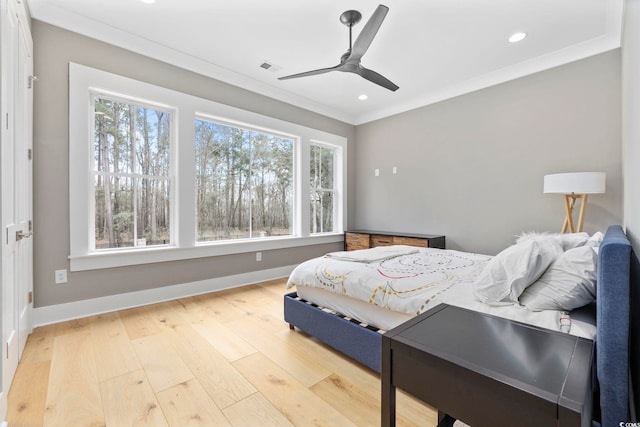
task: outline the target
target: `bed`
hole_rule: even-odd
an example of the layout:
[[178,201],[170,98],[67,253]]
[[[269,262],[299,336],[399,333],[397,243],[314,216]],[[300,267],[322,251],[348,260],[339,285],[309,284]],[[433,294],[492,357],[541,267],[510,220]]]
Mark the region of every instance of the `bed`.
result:
[[[594,372],[599,405],[595,405],[594,418],[602,421],[603,426],[618,426],[620,422],[635,422],[635,410],[638,406],[638,362],[640,357],[638,341],[640,314],[636,308],[639,295],[634,285],[639,270],[636,257],[632,255],[631,246],[621,227],[611,226],[599,245],[597,260],[597,304],[589,305],[570,313],[572,327],[580,323],[579,332],[572,332],[583,336],[590,333],[588,317],[584,312],[596,311],[597,321],[593,328],[593,335],[597,335],[596,344],[596,365]],[[316,299],[313,303],[300,296],[297,291],[284,296],[284,317],[292,329],[296,327],[331,346],[376,371],[380,373],[381,338],[386,329],[375,326],[334,309],[328,309],[318,302],[318,296],[312,294],[308,299]],[[476,281],[489,260],[483,260],[481,255],[455,254],[465,259],[467,264],[462,275],[468,274],[463,280]],[[441,298],[431,298],[430,303],[412,313],[406,313],[408,318],[441,302],[447,302]],[[535,319],[529,323],[556,321],[546,312],[541,319]],[[497,303],[492,310],[504,311],[504,307]],[[558,329],[562,328],[561,313],[558,319]],[[307,289],[303,283],[298,289]],[[403,321],[401,317],[394,321]]]

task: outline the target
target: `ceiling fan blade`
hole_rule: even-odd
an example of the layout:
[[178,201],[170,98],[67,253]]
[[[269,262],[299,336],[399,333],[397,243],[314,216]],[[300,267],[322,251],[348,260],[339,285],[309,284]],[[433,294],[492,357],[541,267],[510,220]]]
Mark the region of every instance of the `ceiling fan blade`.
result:
[[383,5],[379,5],[360,33],[358,37],[355,41],[351,50],[351,54],[348,59],[350,61],[359,61],[361,57],[365,54],[373,40],[386,16],[389,10],[389,8]]
[[337,70],[343,65],[342,64],[332,67],[319,69],[300,73],[290,75],[277,78],[279,79],[277,80],[284,80],[303,77],[310,76],[327,73],[328,72]]
[[370,81],[376,84],[388,89],[392,91],[395,91],[400,88],[388,79],[380,74],[372,70],[360,66],[351,72],[353,72]]

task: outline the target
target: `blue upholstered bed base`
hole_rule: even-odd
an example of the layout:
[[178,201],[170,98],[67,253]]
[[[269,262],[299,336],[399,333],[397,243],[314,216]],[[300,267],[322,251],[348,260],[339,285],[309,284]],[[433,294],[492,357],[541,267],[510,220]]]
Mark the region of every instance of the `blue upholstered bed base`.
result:
[[[621,226],[610,226],[599,248],[597,296],[596,383],[597,396],[593,406],[599,406],[596,416],[604,427],[618,427],[623,423],[637,422],[635,415],[640,397],[640,375],[638,370],[640,363],[640,312],[638,280],[640,272],[640,265]],[[284,296],[284,315],[285,321],[380,373],[381,351],[381,334],[362,327],[354,323],[324,311],[297,298],[297,294],[293,293]],[[601,424],[594,421],[594,425]]]
[[374,370],[379,373],[381,369],[381,333],[363,327],[334,314],[327,312],[298,298],[296,292],[285,295],[284,300],[284,318],[286,322],[296,327]]

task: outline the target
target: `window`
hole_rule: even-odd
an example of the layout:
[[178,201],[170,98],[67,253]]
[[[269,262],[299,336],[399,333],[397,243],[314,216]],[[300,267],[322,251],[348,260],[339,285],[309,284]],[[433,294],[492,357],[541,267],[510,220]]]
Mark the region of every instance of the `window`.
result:
[[70,269],[75,271],[269,250],[343,241],[342,231],[346,216],[346,138],[73,63],[69,67],[69,101]]
[[335,180],[334,176],[335,148],[327,146],[312,144],[310,147],[310,191],[311,233],[317,233],[330,232],[334,231],[334,217],[335,213],[334,206],[334,184]]
[[170,157],[172,112],[157,108],[139,105],[95,94],[92,98],[93,107],[94,148],[93,152],[94,198],[94,250],[130,247],[139,247],[170,244]]
[[293,174],[293,157],[294,139],[203,119],[197,119],[195,123],[196,169],[197,241],[221,240],[292,235]]

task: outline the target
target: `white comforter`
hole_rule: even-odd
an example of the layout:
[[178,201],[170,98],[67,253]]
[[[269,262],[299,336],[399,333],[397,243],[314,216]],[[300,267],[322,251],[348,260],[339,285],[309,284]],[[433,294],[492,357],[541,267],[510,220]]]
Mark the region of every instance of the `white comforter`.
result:
[[484,304],[474,299],[471,286],[474,280],[485,267],[491,256],[457,251],[428,248],[412,248],[409,253],[398,255],[391,251],[389,256],[380,260],[369,262],[362,261],[367,258],[376,259],[381,251],[364,250],[352,251],[354,260],[348,261],[340,258],[343,254],[316,258],[303,263],[296,267],[288,279],[287,289],[297,285],[314,287],[360,300],[393,311],[414,315],[419,314],[441,303],[446,303],[492,314],[555,330],[568,332],[571,326],[570,319],[566,312],[552,311],[533,312],[516,305],[495,307]]
[[[456,251],[424,248],[412,248],[412,253],[387,257],[373,262],[354,262],[329,256],[313,259],[298,266],[292,273],[288,282],[288,287],[295,285],[311,286],[359,299],[378,306],[399,312],[416,315],[439,303],[446,294],[452,292],[457,285],[470,285],[483,269],[490,258],[489,256]],[[351,251],[356,259],[377,258],[378,248]]]

